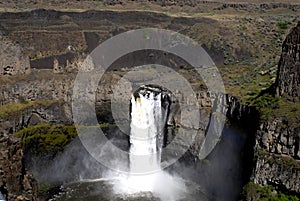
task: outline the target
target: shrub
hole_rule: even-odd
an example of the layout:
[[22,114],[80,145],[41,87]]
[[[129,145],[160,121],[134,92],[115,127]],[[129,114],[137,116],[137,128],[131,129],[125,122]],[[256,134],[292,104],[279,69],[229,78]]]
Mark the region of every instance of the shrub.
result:
[[243,199],[241,200],[248,200],[267,201],[299,201],[299,198],[295,196],[291,195],[287,195],[281,192],[276,191],[274,187],[273,186],[269,186],[263,187],[259,185],[252,182],[249,182],[248,184],[244,186],[242,195]]
[[53,104],[58,103],[58,101],[52,100],[43,100],[31,101],[21,100],[20,102],[16,102],[8,103],[5,104],[0,106],[0,118],[5,118],[13,116],[16,114],[29,108],[47,107]]
[[22,138],[23,148],[25,153],[29,152],[35,155],[40,155],[55,154],[60,151],[62,151],[65,147],[77,134],[76,130],[74,126],[54,125],[44,124],[40,124],[35,126],[30,126],[16,133],[18,137]]
[[273,114],[274,111],[279,108],[280,99],[279,98],[267,93],[252,99],[248,100],[248,104],[252,106],[255,106],[261,113],[261,120],[267,120],[270,115]]
[[288,23],[285,21],[281,21],[277,23],[277,24],[280,34],[284,34],[286,29],[288,28]]

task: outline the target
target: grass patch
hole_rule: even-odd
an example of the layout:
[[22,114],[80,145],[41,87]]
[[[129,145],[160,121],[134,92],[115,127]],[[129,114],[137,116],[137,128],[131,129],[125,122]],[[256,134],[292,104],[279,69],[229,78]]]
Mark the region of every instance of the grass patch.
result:
[[273,186],[269,186],[263,187],[253,182],[249,182],[248,184],[244,186],[242,196],[244,199],[242,200],[248,200],[267,201],[299,201],[299,198],[295,196],[291,195],[287,195],[279,191],[276,191],[274,187]]
[[285,156],[271,154],[265,150],[259,150],[257,153],[257,157],[265,160],[270,164],[276,164],[281,165],[288,168],[293,168],[299,170],[300,170],[300,162],[292,158]]
[[288,126],[298,126],[300,119],[300,103],[298,102],[291,102],[284,100],[280,98],[267,93],[257,97],[256,98],[250,99],[247,101],[247,105],[254,106],[260,111],[261,117],[261,121],[265,121],[269,119],[281,118],[288,122]]
[[31,108],[37,108],[43,106],[43,107],[47,107],[55,103],[58,103],[58,101],[54,100],[39,100],[35,101],[24,101],[8,103],[0,106],[0,118],[4,118],[15,115],[17,113],[26,109]]
[[59,125],[43,124],[39,124],[34,126],[30,126],[21,130],[16,133],[18,137],[22,138],[24,152],[29,152],[35,155],[42,155],[50,153],[55,154],[60,151],[62,151],[65,147],[77,134],[75,126],[71,125],[72,126]]
[[279,28],[279,33],[282,34],[284,34],[286,30],[288,27],[289,23],[285,21],[279,21],[277,24],[278,30]]
[[[59,152],[64,150],[67,144],[69,144],[77,135],[77,131],[75,125],[48,124],[42,123],[37,125],[28,127],[21,130],[16,133],[17,136],[22,139],[22,141],[24,152],[29,152],[35,155],[45,155],[52,154],[54,155]],[[106,123],[102,123],[96,126],[102,129],[108,128],[112,124]]]
[[111,125],[113,124],[107,123],[102,123],[98,125],[100,126],[98,127],[103,128],[107,128]]
[[296,102],[280,101],[279,104],[279,109],[278,107],[275,111],[274,109],[273,116],[276,117],[280,117],[288,121],[289,126],[294,126],[292,127],[299,126],[300,118],[300,102]]
[[248,92],[248,96],[245,103],[247,105],[256,107],[260,112],[261,116],[261,121],[265,121],[269,119],[281,118],[288,122],[288,126],[298,126],[300,119],[300,102],[291,102],[279,97],[269,93],[265,93],[261,95],[259,90],[255,90],[251,92]]
[[270,87],[273,83],[273,79],[276,75],[268,73],[261,75],[259,72],[262,70],[260,68],[255,66],[249,65],[235,64],[237,65],[219,66],[218,68],[220,72],[226,88],[226,92],[238,98],[243,104],[247,104],[251,100],[258,96],[261,91]]
[[260,111],[261,115],[261,120],[263,121],[267,120],[270,116],[274,114],[274,110],[275,111],[280,107],[279,105],[280,99],[268,93],[266,93],[262,95],[252,99],[251,98],[247,101],[247,105],[254,106]]
[[54,187],[52,185],[47,183],[44,183],[38,186],[38,193],[39,195],[44,194],[48,193],[46,192],[48,191],[52,188]]

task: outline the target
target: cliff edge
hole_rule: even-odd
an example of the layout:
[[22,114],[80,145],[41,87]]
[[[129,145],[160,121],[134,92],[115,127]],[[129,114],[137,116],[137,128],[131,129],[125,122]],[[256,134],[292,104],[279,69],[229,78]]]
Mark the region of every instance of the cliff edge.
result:
[[269,105],[262,109],[262,116],[266,119],[261,119],[260,125],[256,134],[255,153],[255,161],[252,176],[254,183],[264,186],[272,186],[281,191],[290,193],[299,196],[300,194],[300,135],[300,109],[299,105],[300,95],[300,21],[298,25],[290,31],[285,40],[282,47],[282,53],[279,64],[277,76],[274,89],[273,94],[261,95],[260,99],[266,101],[268,100],[261,97],[271,97],[273,106]]
[[282,54],[280,59],[278,72],[276,84],[276,94],[280,97],[295,101],[299,101],[300,93],[300,22],[298,22],[298,25],[294,28],[292,30],[285,40],[282,47]]

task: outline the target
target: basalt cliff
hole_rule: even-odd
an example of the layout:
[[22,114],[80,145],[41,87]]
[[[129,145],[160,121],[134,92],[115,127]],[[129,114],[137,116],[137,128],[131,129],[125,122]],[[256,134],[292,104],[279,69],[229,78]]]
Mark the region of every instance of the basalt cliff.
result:
[[[259,200],[257,194],[245,187],[243,196],[239,196],[243,186],[250,181],[263,186],[273,186],[276,192],[283,192],[299,195],[300,189],[299,111],[300,57],[300,23],[288,33],[288,27],[294,26],[297,17],[294,13],[298,6],[283,3],[265,4],[219,4],[211,2],[201,2],[205,5],[213,5],[215,15],[188,17],[173,16],[158,12],[118,11],[97,11],[71,12],[41,9],[21,12],[0,12],[1,47],[0,80],[0,99],[1,103],[0,116],[0,190],[8,200],[38,200],[37,183],[27,171],[30,170],[40,183],[49,182],[56,185],[79,178],[77,174],[66,174],[67,169],[57,168],[57,176],[65,173],[66,177],[56,178],[43,177],[43,168],[54,158],[61,154],[76,136],[73,125],[72,107],[72,95],[77,72],[93,49],[110,37],[129,30],[147,27],[170,29],[187,35],[197,41],[212,57],[219,69],[229,94],[209,94],[201,77],[187,62],[172,55],[167,57],[163,52],[149,50],[137,52],[122,57],[112,64],[99,82],[95,95],[95,109],[100,128],[118,137],[120,132],[117,128],[111,105],[114,97],[130,97],[129,91],[134,91],[134,85],[120,83],[123,77],[135,82],[164,80],[163,75],[150,76],[154,68],[144,72],[134,67],[158,61],[179,73],[190,83],[198,101],[201,123],[197,128],[191,122],[188,116],[181,116],[180,109],[191,106],[189,97],[181,96],[182,105],[178,108],[174,107],[168,121],[168,135],[175,136],[178,127],[198,130],[196,141],[180,162],[194,166],[199,177],[195,181],[202,180],[209,184],[206,190],[218,199],[232,200],[242,198],[246,200]],[[224,132],[225,137],[220,139],[218,148],[205,160],[199,160],[200,149],[205,137],[205,130],[210,123],[211,113],[211,106],[216,106],[218,111],[223,111],[227,120],[225,130],[229,127],[241,131],[242,135],[234,137]],[[242,16],[221,15],[233,9],[240,12],[249,12],[249,7],[255,7],[262,15]],[[181,6],[184,1],[163,1],[165,5],[160,5],[158,1],[149,1],[156,6]],[[288,9],[292,14],[284,17],[266,13],[280,10]],[[127,1],[104,1],[108,6],[118,6],[131,3]],[[210,181],[214,174],[219,171],[224,174],[217,175],[220,181],[217,185]],[[65,164],[68,168],[84,166],[74,166],[75,160]],[[198,1],[190,1],[183,6],[193,7]],[[123,100],[128,110],[130,100]],[[211,168],[216,172],[202,173]],[[126,118],[122,123],[128,129]],[[180,91],[172,92],[180,97]],[[284,41],[284,33],[288,34]],[[227,180],[227,185],[221,182]],[[282,41],[282,53],[280,58]]]
[[276,81],[273,94],[286,103],[280,104],[278,109],[274,109],[276,114],[271,115],[269,118],[261,123],[257,132],[255,149],[256,151],[256,163],[254,168],[253,177],[254,181],[262,185],[270,184],[281,188],[285,190],[292,191],[299,195],[300,189],[299,182],[300,178],[299,159],[300,155],[299,146],[300,141],[299,128],[299,94],[300,56],[300,22],[295,28],[293,28],[285,40],[282,47],[282,53],[279,65],[277,81]]

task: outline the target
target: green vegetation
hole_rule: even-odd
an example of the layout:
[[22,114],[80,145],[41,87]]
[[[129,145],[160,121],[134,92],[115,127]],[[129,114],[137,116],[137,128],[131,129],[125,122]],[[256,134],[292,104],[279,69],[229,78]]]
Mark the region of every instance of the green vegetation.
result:
[[260,111],[261,115],[261,120],[264,121],[270,118],[280,118],[285,119],[288,123],[290,127],[300,121],[300,103],[298,102],[290,102],[286,100],[280,98],[268,93],[264,94],[260,96],[256,96],[255,98],[249,98],[246,103],[247,105],[254,106]]
[[299,125],[300,117],[300,102],[290,102],[285,100],[281,100],[279,103],[279,108],[273,111],[273,116],[276,117],[280,117],[284,119],[288,122],[288,126],[297,126]]
[[[71,142],[72,139],[77,136],[77,132],[75,126],[73,125],[49,124],[42,123],[37,125],[28,127],[21,130],[16,133],[18,137],[22,138],[23,148],[25,152],[29,152],[35,155],[40,155],[55,154],[61,151],[63,151],[66,145]],[[112,124],[106,123],[102,123],[98,125],[101,129],[107,128]]]
[[44,184],[39,184],[38,189],[38,194],[41,195],[48,193],[46,192],[48,191],[52,188],[54,187],[52,185],[47,183],[42,183]]
[[263,158],[265,160],[270,164],[276,164],[281,165],[288,168],[292,168],[295,169],[300,170],[300,162],[292,158],[287,156],[283,156],[279,155],[271,154],[265,150],[259,150],[258,154],[257,152],[257,157],[259,158]]
[[287,195],[281,192],[276,191],[274,187],[270,186],[263,187],[259,185],[252,182],[249,182],[248,184],[244,186],[242,196],[248,200],[263,201],[298,201],[300,200],[298,197],[290,195]]
[[258,96],[261,91],[266,89],[270,87],[273,83],[276,76],[276,72],[270,72],[263,74],[260,73],[261,69],[258,67],[250,65],[243,65],[236,64],[234,65],[220,66],[218,68],[220,72],[226,88],[226,92],[238,98],[243,104],[247,104],[253,99]]
[[300,103],[298,102],[291,102],[282,98],[280,98],[270,93],[265,92],[267,93],[260,94],[260,90],[252,90],[247,93],[247,99],[243,102],[247,105],[256,107],[260,112],[261,114],[261,121],[264,121],[270,118],[282,118],[286,120],[290,126],[299,122],[300,118]]
[[13,102],[5,104],[0,106],[0,118],[5,118],[10,116],[14,116],[17,113],[21,111],[23,111],[29,108],[37,108],[42,106],[47,107],[55,103],[57,103],[57,101],[53,100],[44,100],[30,101],[26,101],[22,100],[19,102]]
[[102,123],[98,125],[100,126],[98,127],[103,128],[107,128],[112,124],[106,123]]
[[284,34],[286,29],[288,28],[288,22],[284,21],[281,21],[277,23],[277,24],[279,31],[280,34]]
[[266,93],[262,95],[252,99],[250,98],[247,102],[248,105],[253,106],[254,106],[260,111],[261,115],[261,120],[266,120],[280,107],[279,105],[280,99],[268,93]]
[[63,150],[64,148],[77,134],[75,126],[56,125],[44,124],[39,124],[35,126],[30,126],[16,133],[18,137],[22,138],[23,147],[25,152],[30,152],[36,155],[41,155],[50,153],[55,154],[58,152]]
[[282,118],[286,120],[288,122],[289,126],[293,126],[293,125],[298,123],[300,118],[299,114],[300,110],[300,104],[299,102],[293,103],[295,102],[291,102],[282,99],[269,93],[266,93],[262,95],[256,95],[257,93],[255,92],[252,97],[247,100],[246,104],[252,106],[256,107],[260,112],[261,116],[261,121],[265,121],[270,118]]

